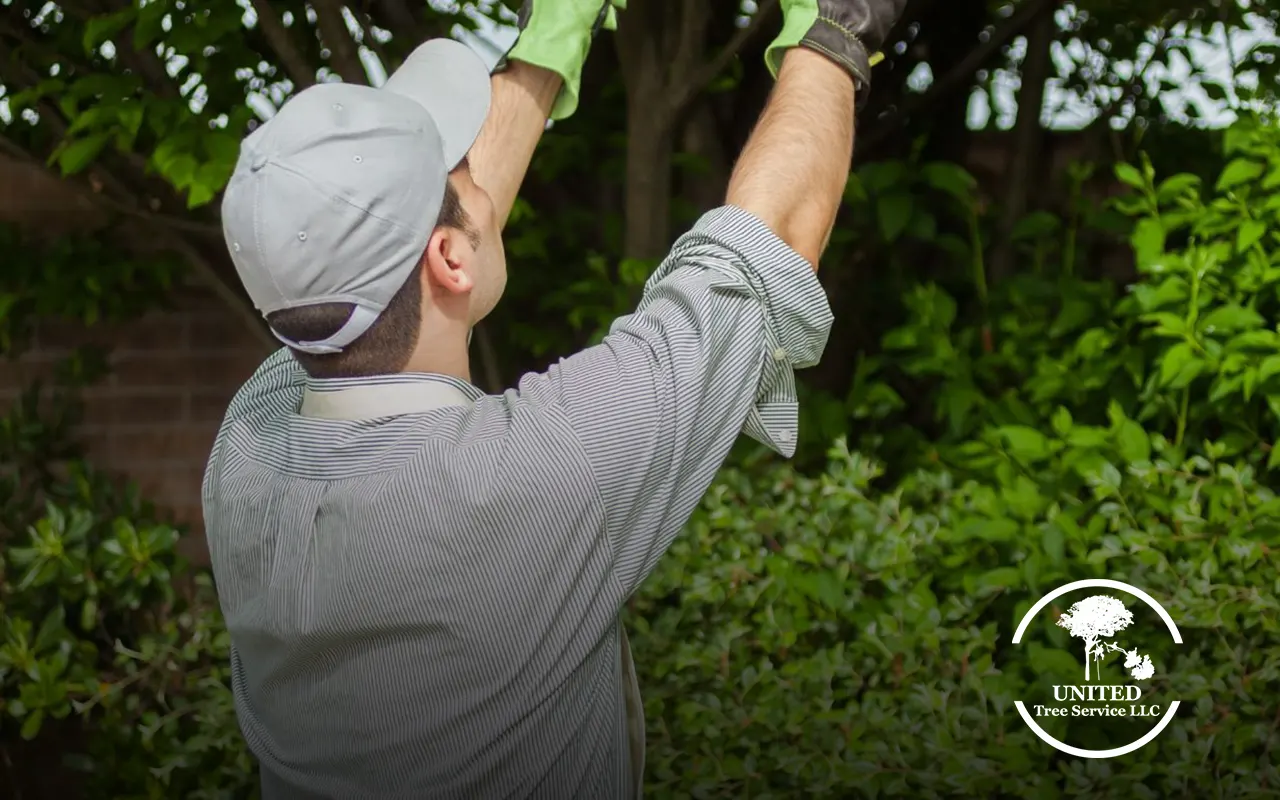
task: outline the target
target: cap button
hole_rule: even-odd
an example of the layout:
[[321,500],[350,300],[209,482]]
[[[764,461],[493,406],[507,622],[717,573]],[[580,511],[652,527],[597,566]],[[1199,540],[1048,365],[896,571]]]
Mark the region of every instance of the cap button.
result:
[[259,154],[254,157],[251,163],[251,170],[258,171],[265,167],[269,159],[264,155]]

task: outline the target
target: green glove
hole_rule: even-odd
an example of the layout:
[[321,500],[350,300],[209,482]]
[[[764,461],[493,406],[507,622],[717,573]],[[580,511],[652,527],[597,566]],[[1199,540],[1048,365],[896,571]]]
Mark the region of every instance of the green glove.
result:
[[577,108],[583,66],[596,33],[601,29],[616,30],[617,10],[625,8],[626,0],[524,0],[519,15],[519,34],[516,42],[500,61],[497,69],[503,69],[510,60],[518,60],[547,69],[561,76],[563,85],[550,113],[551,120],[560,120],[571,116]]
[[880,48],[905,7],[907,0],[781,0],[784,19],[783,30],[765,51],[766,64],[776,79],[786,50],[798,46],[807,47],[825,55],[847,70],[853,77],[857,88],[859,105],[865,101],[870,83],[871,67],[883,58]]

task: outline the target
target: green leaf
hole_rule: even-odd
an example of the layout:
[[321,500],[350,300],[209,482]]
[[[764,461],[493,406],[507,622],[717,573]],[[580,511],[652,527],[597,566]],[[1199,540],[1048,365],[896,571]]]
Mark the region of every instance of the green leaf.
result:
[[33,740],[38,734],[42,726],[44,715],[43,710],[37,709],[29,714],[22,724],[20,732],[22,739],[29,741]]
[[1021,529],[1018,523],[1011,519],[1005,518],[987,519],[983,518],[968,521],[961,526],[958,532],[962,538],[971,539],[979,539],[994,542],[1010,541],[1018,535]]
[[895,191],[878,196],[877,202],[877,219],[882,237],[888,243],[895,242],[907,227],[914,212],[914,201],[911,195],[904,192]]
[[57,161],[64,177],[73,175],[81,172],[93,162],[112,138],[112,133],[99,133],[72,142],[59,150],[56,156]]
[[999,429],[999,433],[1007,443],[1009,450],[1017,457],[1030,461],[1042,460],[1050,455],[1049,439],[1036,429],[1026,426],[1004,426]]
[[920,177],[928,185],[949,195],[967,205],[972,199],[973,193],[977,186],[977,180],[959,164],[948,162],[932,162],[926,164],[921,168]]
[[1157,191],[1157,198],[1160,203],[1167,204],[1199,187],[1200,178],[1194,174],[1182,173],[1170,177],[1161,183]]
[[1033,670],[1037,675],[1076,678],[1078,673],[1082,672],[1083,666],[1072,654],[1064,650],[1047,648],[1037,643],[1033,642],[1028,645],[1028,660]]
[[868,201],[869,197],[861,179],[855,171],[849,175],[843,195],[844,202],[852,204],[855,203]]
[[1149,438],[1147,433],[1140,424],[1132,420],[1124,420],[1119,424],[1116,432],[1117,448],[1120,454],[1129,463],[1147,462],[1150,460],[1151,447]]
[[32,650],[37,653],[41,653],[55,646],[65,631],[65,607],[58,603],[45,617],[32,644]]
[[1236,251],[1242,253],[1252,247],[1260,241],[1266,232],[1267,228],[1266,223],[1256,220],[1249,220],[1241,225],[1237,232]]
[[1056,565],[1063,563],[1065,551],[1065,541],[1063,531],[1055,524],[1046,524],[1042,530],[1042,547],[1051,564]]
[[1258,378],[1259,382],[1264,382],[1275,375],[1280,373],[1280,354],[1269,356],[1263,360],[1261,364],[1258,368]]
[[1124,183],[1136,189],[1141,190],[1146,189],[1146,182],[1138,169],[1132,165],[1127,163],[1120,163],[1115,166],[1115,174],[1118,179]]
[[1197,356],[1189,343],[1181,342],[1171,347],[1162,358],[1160,364],[1160,381],[1161,385],[1179,388],[1186,385],[1197,376],[1203,368],[1203,361]]
[[170,10],[170,4],[165,2],[149,2],[138,9],[137,21],[134,30],[133,45],[136,50],[143,50],[152,46],[155,41],[163,32],[163,22]]
[[1265,319],[1256,310],[1238,305],[1232,304],[1218,307],[1201,319],[1200,328],[1207,333],[1229,333],[1237,331],[1258,328],[1265,324]]
[[977,588],[980,592],[1013,587],[1018,585],[1022,582],[1023,574],[1021,570],[1015,567],[1001,567],[987,571],[978,577],[976,583]]
[[86,55],[93,55],[98,48],[105,42],[113,38],[131,22],[136,14],[136,8],[131,5],[113,14],[92,17],[86,22],[82,43]]
[[1148,217],[1140,220],[1135,226],[1130,238],[1131,244],[1135,252],[1136,259],[1140,267],[1149,266],[1164,253],[1165,246],[1166,232],[1160,220]]
[[1060,436],[1064,438],[1069,435],[1073,426],[1073,419],[1069,410],[1065,407],[1059,406],[1052,416],[1051,423],[1053,430]]
[[1117,467],[1109,462],[1105,462],[1094,472],[1088,476],[1089,483],[1094,486],[1096,495],[1101,498],[1110,496],[1119,491],[1123,478]]
[[1257,179],[1265,172],[1265,166],[1258,162],[1244,158],[1239,158],[1230,162],[1221,174],[1216,186],[1216,191],[1225,191]]

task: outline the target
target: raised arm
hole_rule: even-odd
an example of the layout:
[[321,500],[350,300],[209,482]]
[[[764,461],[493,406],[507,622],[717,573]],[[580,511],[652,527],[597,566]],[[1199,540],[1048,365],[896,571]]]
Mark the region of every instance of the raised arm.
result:
[[[829,236],[850,164],[856,84],[867,83],[830,51],[829,40],[809,49],[786,47],[776,86],[733,174],[725,206],[707,213],[678,243],[649,280],[637,311],[616,321],[602,343],[560,362],[542,375],[526,376],[512,402],[512,420],[539,418],[557,436],[571,431],[596,482],[612,550],[620,595],[626,597],[645,579],[687,520],[743,431],[786,457],[794,453],[799,431],[794,369],[816,364],[825,347],[833,316],[813,269]],[[893,20],[873,21],[886,31]],[[840,0],[847,5],[865,7],[859,0]]]
[[481,131],[468,156],[473,181],[490,195],[499,219],[505,225],[529,166],[536,146],[544,131],[553,105],[563,85],[562,77],[551,70],[516,60],[492,77],[492,96],[489,114]]
[[817,269],[818,260],[827,245],[851,166],[854,135],[854,83],[850,74],[824,55],[797,47],[786,52],[775,89],[731,176],[725,203],[752,213]]
[[582,66],[596,33],[613,20],[613,6],[623,6],[622,0],[525,0],[520,13],[520,34],[510,51],[501,59],[493,75],[490,113],[468,156],[473,180],[490,195],[499,219],[505,225],[548,119],[565,119],[576,110]]
[[784,29],[766,51],[766,63],[777,78],[775,89],[732,174],[725,202],[753,213],[817,269],[819,257],[826,248],[851,164],[854,136],[855,90],[859,104],[865,101],[870,85],[870,65],[906,5],[906,0],[784,0]]

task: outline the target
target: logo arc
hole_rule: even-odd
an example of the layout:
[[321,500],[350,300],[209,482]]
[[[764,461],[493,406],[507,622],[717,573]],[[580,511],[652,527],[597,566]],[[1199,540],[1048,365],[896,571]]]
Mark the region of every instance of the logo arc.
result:
[[[1165,609],[1143,590],[1126,583],[1110,579],[1098,578],[1080,580],[1061,586],[1045,595],[1030,608],[1023,617],[1011,641],[1018,645],[1031,622],[1042,609],[1061,595],[1080,589],[1103,588],[1118,590],[1139,598],[1154,611],[1165,623],[1175,643],[1182,644],[1183,640],[1175,622]],[[1136,741],[1120,747],[1104,750],[1097,750],[1074,747],[1053,737],[1036,723],[1021,700],[1015,700],[1014,704],[1024,721],[1036,736],[1059,751],[1082,758],[1109,758],[1127,754],[1140,748],[1158,736],[1172,720],[1180,705],[1180,701],[1172,701],[1157,725]]]
[[1043,608],[1063,594],[1079,589],[1090,588],[1108,588],[1126,592],[1140,599],[1159,615],[1166,625],[1175,643],[1182,644],[1183,642],[1180,632],[1172,618],[1165,609],[1143,590],[1126,583],[1109,579],[1098,578],[1094,579],[1085,579],[1066,584],[1045,595],[1028,610],[1022,619],[1011,641],[1018,645],[1030,623]]

